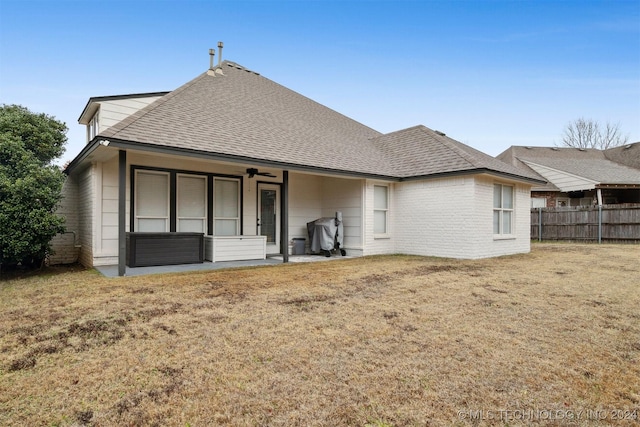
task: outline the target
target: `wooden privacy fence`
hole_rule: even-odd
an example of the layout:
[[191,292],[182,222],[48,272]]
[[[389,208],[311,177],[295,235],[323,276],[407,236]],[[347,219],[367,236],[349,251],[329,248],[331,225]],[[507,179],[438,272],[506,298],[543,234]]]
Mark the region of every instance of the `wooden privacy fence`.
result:
[[640,242],[640,204],[626,204],[620,205],[586,206],[554,208],[531,208],[531,239],[538,240],[561,240],[606,242]]

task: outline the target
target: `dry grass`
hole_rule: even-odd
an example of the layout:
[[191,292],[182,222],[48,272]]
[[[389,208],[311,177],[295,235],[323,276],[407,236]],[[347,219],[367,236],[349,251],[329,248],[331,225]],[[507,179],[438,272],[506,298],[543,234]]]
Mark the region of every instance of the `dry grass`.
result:
[[[640,245],[609,245],[535,244],[531,254],[476,261],[464,261],[403,256],[374,257],[330,262],[114,279],[107,279],[92,271],[48,270],[45,274],[0,282],[0,425],[174,425],[179,426],[240,425],[370,425],[374,426],[449,425],[549,425],[546,411],[557,410],[556,416],[575,416],[554,421],[555,425],[638,425],[638,420],[614,420],[616,414],[631,418],[640,405]],[[506,420],[510,414],[488,411],[525,410],[524,420]],[[482,411],[483,420],[461,419],[460,411]]]

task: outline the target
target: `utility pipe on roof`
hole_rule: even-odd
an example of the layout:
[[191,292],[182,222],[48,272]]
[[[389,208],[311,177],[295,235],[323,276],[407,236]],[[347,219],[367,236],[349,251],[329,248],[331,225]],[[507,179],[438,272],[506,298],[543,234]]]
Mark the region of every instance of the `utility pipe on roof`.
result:
[[214,63],[215,49],[209,49],[210,59],[210,70],[213,70],[214,68]]
[[223,42],[221,41],[218,42],[219,56],[218,61],[218,65],[221,65],[222,60],[222,56]]

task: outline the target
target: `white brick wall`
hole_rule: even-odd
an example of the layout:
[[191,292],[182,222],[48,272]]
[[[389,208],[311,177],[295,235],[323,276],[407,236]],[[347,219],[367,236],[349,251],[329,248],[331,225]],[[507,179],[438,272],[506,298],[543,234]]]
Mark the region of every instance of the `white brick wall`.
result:
[[395,252],[420,255],[472,259],[526,252],[530,250],[529,221],[529,186],[520,184],[516,185],[515,216],[515,237],[504,239],[495,238],[493,234],[492,214],[493,210],[493,184],[497,182],[510,183],[506,181],[497,181],[491,177],[469,176],[422,181],[412,181],[395,184],[394,223]]

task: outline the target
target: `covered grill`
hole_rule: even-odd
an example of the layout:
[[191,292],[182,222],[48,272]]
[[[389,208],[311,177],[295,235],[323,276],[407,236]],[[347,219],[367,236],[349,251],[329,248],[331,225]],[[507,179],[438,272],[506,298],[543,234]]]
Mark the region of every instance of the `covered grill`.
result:
[[318,219],[307,223],[307,229],[310,241],[310,249],[312,253],[318,253],[323,252],[326,257],[330,257],[332,251],[339,251],[342,256],[346,255],[345,250],[340,248],[343,244],[343,234],[342,213],[337,211],[334,218],[327,217]]

